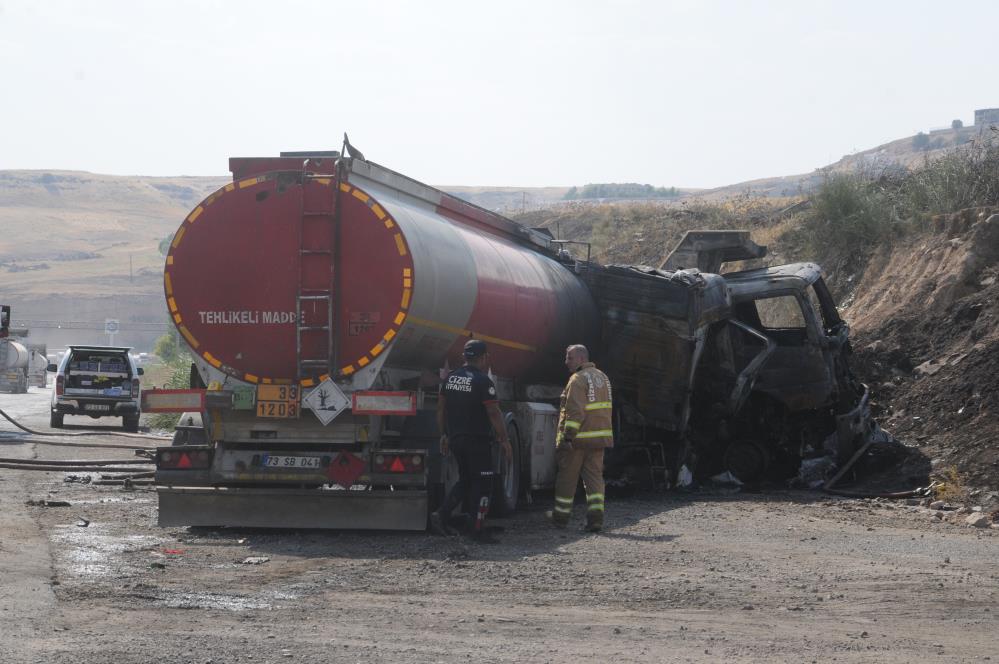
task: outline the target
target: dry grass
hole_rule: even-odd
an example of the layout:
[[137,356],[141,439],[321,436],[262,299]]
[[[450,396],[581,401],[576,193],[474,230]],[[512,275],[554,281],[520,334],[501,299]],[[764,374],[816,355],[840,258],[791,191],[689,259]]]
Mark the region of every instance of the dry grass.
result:
[[[9,272],[1,266],[5,295],[36,296],[54,293],[88,296],[122,293],[159,295],[163,259],[158,250],[158,241],[173,234],[187,213],[199,200],[228,180],[220,177],[188,178],[117,177],[80,172],[0,171],[0,225],[4,230],[0,243],[0,261],[16,261],[20,267],[48,266],[43,269]],[[88,256],[78,260],[80,252]]]
[[961,504],[970,502],[970,494],[955,466],[949,466],[938,470],[933,479],[942,483],[935,490],[935,497],[948,503]]
[[[718,202],[707,202],[697,199],[676,202],[608,203],[601,204],[575,203],[550,209],[533,211],[516,218],[524,225],[547,228],[563,239],[591,243],[594,260],[606,263],[642,264],[658,267],[687,231],[702,229],[748,229],[755,242],[777,248],[768,260],[781,256],[780,239],[784,232],[795,225],[795,218],[776,218],[778,212],[801,199],[793,198],[740,196]],[[585,249],[574,252],[585,255]]]

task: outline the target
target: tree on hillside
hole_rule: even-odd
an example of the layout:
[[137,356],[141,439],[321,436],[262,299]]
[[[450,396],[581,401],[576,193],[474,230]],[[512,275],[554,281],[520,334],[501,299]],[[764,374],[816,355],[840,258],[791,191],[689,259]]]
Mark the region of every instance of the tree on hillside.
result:
[[913,147],[918,150],[924,150],[929,147],[930,141],[929,137],[925,132],[920,132],[915,136],[913,137],[912,144]]
[[584,199],[652,199],[677,197],[677,188],[654,187],[650,184],[628,183],[594,183],[584,185],[581,189],[573,186],[564,197],[565,200]]
[[181,355],[181,348],[178,342],[177,333],[174,331],[170,331],[158,338],[155,342],[153,352],[162,359],[165,363],[171,363],[178,359]]

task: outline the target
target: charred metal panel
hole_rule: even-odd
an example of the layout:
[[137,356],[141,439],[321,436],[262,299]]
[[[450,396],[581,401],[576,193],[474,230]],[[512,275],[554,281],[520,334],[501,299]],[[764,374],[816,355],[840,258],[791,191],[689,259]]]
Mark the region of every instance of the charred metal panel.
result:
[[650,424],[670,431],[682,431],[686,425],[692,377],[706,327],[729,315],[727,291],[721,277],[690,271],[666,272],[645,268],[610,266],[605,268],[594,267],[581,273],[601,311],[603,340],[601,361],[613,383],[616,395],[634,406]]
[[729,287],[733,301],[756,298],[768,292],[775,292],[789,290],[802,290],[821,278],[821,268],[813,263],[797,263],[793,264],[747,270],[723,275]]
[[661,270],[679,270],[695,268],[703,272],[717,273],[723,263],[760,258],[766,255],[768,247],[759,245],[751,240],[749,231],[701,230],[703,231],[688,231],[662,264]]

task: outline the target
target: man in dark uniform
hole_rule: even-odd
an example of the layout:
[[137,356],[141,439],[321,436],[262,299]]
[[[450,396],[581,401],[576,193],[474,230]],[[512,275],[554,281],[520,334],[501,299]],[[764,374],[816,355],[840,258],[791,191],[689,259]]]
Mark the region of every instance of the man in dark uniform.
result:
[[470,533],[473,538],[485,542],[492,541],[484,527],[493,485],[492,441],[494,436],[499,442],[508,461],[512,459],[512,452],[498,403],[495,385],[485,372],[489,357],[486,344],[482,341],[472,339],[464,345],[465,366],[450,372],[442,385],[438,399],[437,418],[441,433],[441,453],[445,456],[450,452],[454,454],[459,470],[459,480],[448,493],[439,509],[430,515],[431,530],[440,535],[452,534],[447,522],[452,512],[463,500],[474,512],[475,517]]

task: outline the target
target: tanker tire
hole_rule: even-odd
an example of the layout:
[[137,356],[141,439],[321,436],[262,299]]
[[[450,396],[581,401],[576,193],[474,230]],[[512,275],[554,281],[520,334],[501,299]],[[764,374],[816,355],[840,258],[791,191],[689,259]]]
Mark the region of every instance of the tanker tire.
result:
[[63,428],[64,424],[63,421],[65,415],[54,412],[50,412],[50,428]]
[[496,447],[498,455],[497,467],[499,471],[497,475],[498,480],[495,484],[491,503],[490,512],[496,516],[508,516],[516,511],[520,493],[520,439],[518,430],[515,424],[509,423],[507,427],[508,435],[512,449],[512,460],[508,464],[498,445]]
[[123,430],[127,432],[134,433],[138,433],[139,423],[139,416],[123,416]]
[[771,455],[765,446],[758,441],[751,439],[741,439],[730,444],[724,453],[723,462],[727,471],[745,484],[750,484],[762,480],[771,465]]

